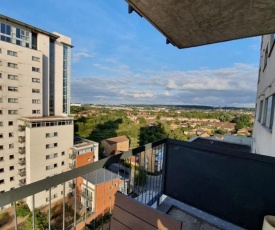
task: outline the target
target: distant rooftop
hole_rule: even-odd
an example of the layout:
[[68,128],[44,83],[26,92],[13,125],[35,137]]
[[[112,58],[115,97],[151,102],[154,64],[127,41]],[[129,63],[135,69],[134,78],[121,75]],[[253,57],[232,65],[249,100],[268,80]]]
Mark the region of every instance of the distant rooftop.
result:
[[125,136],[120,136],[106,139],[105,141],[109,143],[110,145],[126,141],[130,140],[124,135]]
[[199,137],[191,141],[199,144],[211,146],[221,148],[229,149],[233,151],[239,151],[249,153],[251,152],[251,148],[249,146],[240,144],[231,143],[223,141],[211,139],[205,138],[201,138]]
[[92,146],[97,142],[94,142],[90,140],[79,137],[75,137],[74,140],[74,147],[73,145],[72,149],[76,149],[90,146]]
[[[96,184],[100,184],[104,182],[111,181],[111,180],[119,178],[119,175],[112,172],[103,168],[100,168],[99,170],[93,171],[88,174],[87,173],[87,178],[88,182],[89,182],[95,185]],[[82,178],[86,179],[85,177]]]

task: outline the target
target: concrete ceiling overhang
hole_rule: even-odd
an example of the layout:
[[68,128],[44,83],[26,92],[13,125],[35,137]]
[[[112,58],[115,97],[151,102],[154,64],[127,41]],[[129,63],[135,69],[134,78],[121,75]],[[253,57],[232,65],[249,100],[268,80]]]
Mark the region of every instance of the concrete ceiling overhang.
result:
[[130,7],[156,27],[167,39],[171,43],[180,48],[184,48],[197,46],[243,38],[266,34],[275,33],[275,0],[126,0]]

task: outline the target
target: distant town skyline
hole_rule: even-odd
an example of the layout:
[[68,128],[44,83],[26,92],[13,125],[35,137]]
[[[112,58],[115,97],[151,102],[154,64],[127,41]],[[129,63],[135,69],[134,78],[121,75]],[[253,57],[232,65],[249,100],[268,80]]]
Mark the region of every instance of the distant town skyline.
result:
[[[26,22],[48,31],[57,31],[72,38],[73,45],[72,54],[71,102],[107,104],[186,104],[220,106],[254,107],[256,95],[256,91],[260,53],[260,37],[251,38],[187,49],[180,50],[171,45],[165,45],[165,37],[143,18],[134,13],[129,16],[126,2],[122,0],[107,1],[85,0],[80,3],[74,1],[58,2],[51,0],[40,2],[27,0],[23,2],[12,0],[6,1],[1,4],[1,14]],[[25,7],[31,4],[31,8]]]

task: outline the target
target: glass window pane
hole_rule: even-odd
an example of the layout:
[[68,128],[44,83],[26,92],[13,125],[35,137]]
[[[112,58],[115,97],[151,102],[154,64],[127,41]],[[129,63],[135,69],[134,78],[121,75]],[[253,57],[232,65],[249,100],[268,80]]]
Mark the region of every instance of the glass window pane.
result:
[[11,26],[10,25],[6,25],[6,34],[11,35]]
[[16,36],[17,38],[21,38],[20,31],[20,29],[18,28],[16,28]]
[[5,24],[3,23],[1,23],[1,33],[5,33]]

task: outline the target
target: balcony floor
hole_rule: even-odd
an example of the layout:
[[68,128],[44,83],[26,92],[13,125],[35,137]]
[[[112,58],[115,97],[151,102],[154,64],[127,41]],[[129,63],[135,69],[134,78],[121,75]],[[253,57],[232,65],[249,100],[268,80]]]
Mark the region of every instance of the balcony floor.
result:
[[205,212],[186,204],[167,196],[156,209],[167,214],[183,222],[182,229],[195,230],[217,230],[221,229],[228,230],[242,230],[245,228],[242,228]]

